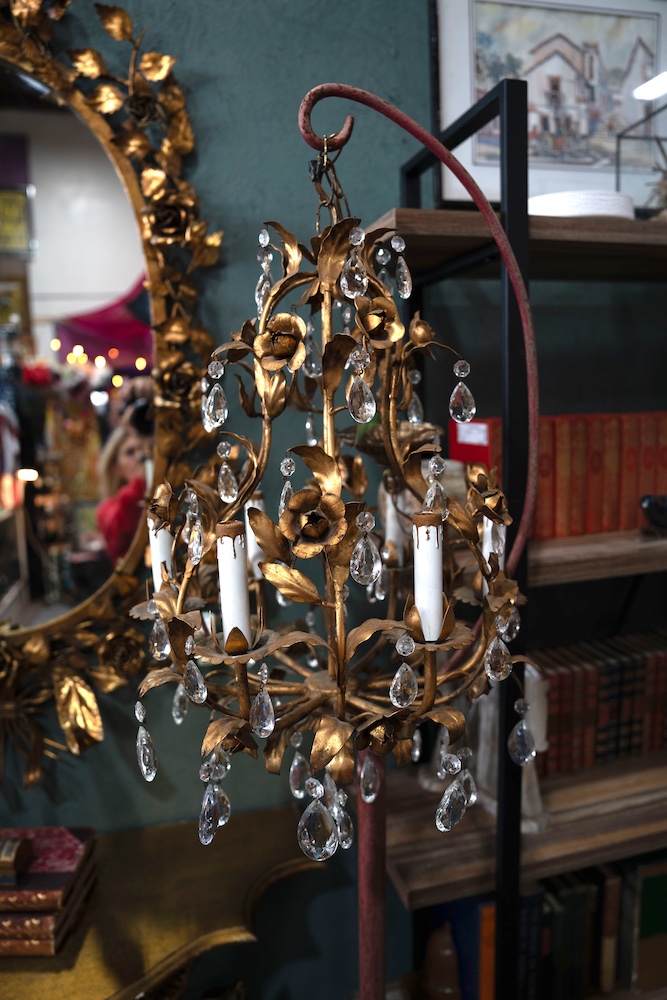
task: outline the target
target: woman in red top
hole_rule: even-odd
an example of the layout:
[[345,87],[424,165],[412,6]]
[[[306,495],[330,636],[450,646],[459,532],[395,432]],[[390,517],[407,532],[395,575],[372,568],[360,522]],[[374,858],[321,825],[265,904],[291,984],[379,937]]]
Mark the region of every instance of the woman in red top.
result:
[[145,510],[145,495],[146,487],[143,464],[146,453],[146,443],[131,426],[119,426],[107,440],[100,457],[100,481],[102,494],[104,498],[98,506],[96,514],[98,526],[103,536],[109,557],[115,562],[127,553]]

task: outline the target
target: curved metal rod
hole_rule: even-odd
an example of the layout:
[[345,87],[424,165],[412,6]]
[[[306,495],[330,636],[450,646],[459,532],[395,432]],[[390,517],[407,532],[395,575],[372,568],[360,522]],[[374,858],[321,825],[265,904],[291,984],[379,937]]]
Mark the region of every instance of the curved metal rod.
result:
[[[537,361],[532,315],[527,292],[519,267],[504,230],[488,201],[477,184],[452,153],[424,128],[396,107],[369,92],[345,84],[327,83],[313,88],[304,98],[299,109],[298,122],[301,134],[307,144],[317,151],[324,151],[325,142],[313,132],[310,120],[312,110],[319,101],[330,96],[351,100],[366,106],[388,118],[419,141],[449,169],[466,190],[486,221],[508,273],[517,300],[522,326],[525,349],[528,398],[529,446],[526,493],[521,521],[506,563],[508,575],[512,575],[528,539],[534,513],[537,489],[539,417]],[[354,120],[348,116],[340,132],[327,138],[326,151],[334,151],[343,147],[351,135]]]

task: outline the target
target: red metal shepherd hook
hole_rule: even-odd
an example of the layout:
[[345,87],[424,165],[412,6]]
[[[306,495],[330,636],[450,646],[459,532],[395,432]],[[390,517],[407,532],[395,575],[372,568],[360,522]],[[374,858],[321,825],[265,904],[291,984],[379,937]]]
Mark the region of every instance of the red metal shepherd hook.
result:
[[[529,535],[536,502],[538,457],[538,416],[539,412],[537,362],[532,315],[527,292],[515,257],[504,230],[489,203],[474,180],[454,156],[424,128],[391,104],[364,90],[343,84],[329,83],[312,88],[302,101],[298,116],[299,129],[306,143],[319,152],[324,152],[324,141],[314,133],[310,120],[312,108],[325,97],[337,97],[356,101],[384,115],[422,143],[452,172],[469,194],[484,218],[497,245],[515,293],[521,319],[525,349],[528,403],[529,441],[526,495],[520,524],[507,560],[507,573],[513,574]],[[358,832],[359,987],[361,1000],[385,1000],[385,847],[386,825],[383,768],[381,793],[371,806],[359,797],[357,802]],[[341,149],[351,136],[354,119],[348,115],[341,131],[327,139],[326,148],[330,153]]]
[[[515,257],[504,230],[491,206],[474,180],[453,154],[419,124],[394,106],[369,92],[345,84],[327,83],[313,88],[304,98],[299,108],[298,121],[300,132],[306,143],[319,152],[324,151],[324,141],[314,133],[311,124],[311,111],[318,102],[327,97],[337,97],[355,101],[382,114],[418,140],[438,158],[454,175],[468,192],[487,223],[507,270],[517,300],[522,326],[525,349],[528,404],[529,443],[526,493],[521,521],[511,550],[507,559],[507,574],[512,576],[527,541],[534,514],[537,488],[538,448],[538,417],[539,411],[537,361],[532,315],[527,291]],[[327,152],[333,152],[342,148],[351,136],[354,119],[348,115],[340,132],[327,139]]]

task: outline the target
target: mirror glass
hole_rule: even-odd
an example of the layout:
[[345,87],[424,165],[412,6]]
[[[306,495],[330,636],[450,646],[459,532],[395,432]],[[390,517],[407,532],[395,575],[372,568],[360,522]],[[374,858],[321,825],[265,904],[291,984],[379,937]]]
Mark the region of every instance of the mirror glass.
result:
[[0,63],[0,619],[30,627],[66,613],[98,589],[128,549],[141,519],[145,489],[144,460],[152,456],[151,387],[152,350],[149,299],[143,287],[145,265],[135,213],[119,178],[96,136],[67,108],[59,107],[47,90]]

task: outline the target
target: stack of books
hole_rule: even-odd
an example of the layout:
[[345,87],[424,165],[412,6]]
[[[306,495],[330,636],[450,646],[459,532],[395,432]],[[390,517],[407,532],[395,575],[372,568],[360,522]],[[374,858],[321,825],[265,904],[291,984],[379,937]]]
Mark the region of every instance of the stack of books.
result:
[[656,630],[649,633],[617,636],[613,638],[536,651],[531,654],[539,664],[548,683],[548,750],[537,759],[538,773],[548,775],[575,772],[602,762],[662,749],[666,746],[667,720],[667,632]]
[[94,829],[90,827],[40,827],[36,828],[0,828],[0,955],[33,956],[51,956],[56,954],[80,915],[95,880]]
[[[539,463],[538,496],[532,536],[537,539],[558,538],[640,528],[645,525],[645,516],[638,503],[645,494],[667,495],[667,411],[651,411],[634,413],[539,416]],[[498,417],[461,424],[451,421],[449,427],[449,458],[465,462],[484,462],[489,468],[496,467],[499,480],[502,467],[502,421]]]

